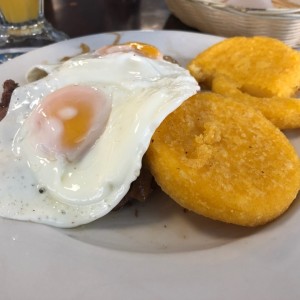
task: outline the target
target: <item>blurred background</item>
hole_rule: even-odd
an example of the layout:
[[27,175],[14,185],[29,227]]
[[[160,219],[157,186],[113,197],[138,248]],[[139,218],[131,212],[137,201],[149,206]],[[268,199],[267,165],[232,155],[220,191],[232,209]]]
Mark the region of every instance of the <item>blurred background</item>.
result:
[[110,31],[132,30],[139,29],[163,29],[194,30],[179,21],[176,17],[171,14],[164,0],[45,0],[45,15],[48,21],[50,21],[54,27],[66,33],[71,37],[75,37],[85,35]]

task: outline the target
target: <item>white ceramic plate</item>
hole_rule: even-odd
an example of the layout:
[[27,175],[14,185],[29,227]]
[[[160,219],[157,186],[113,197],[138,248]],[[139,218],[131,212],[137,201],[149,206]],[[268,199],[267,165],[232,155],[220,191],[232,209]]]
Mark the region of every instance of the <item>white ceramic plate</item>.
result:
[[[88,225],[73,229],[60,229],[32,223],[0,219],[0,299],[7,299],[127,299],[134,300],[183,299],[252,299],[300,299],[299,277],[300,273],[300,215],[299,200],[295,201],[291,208],[281,218],[266,226],[255,229],[243,228],[212,221],[184,211],[160,191],[156,191],[151,199],[146,203],[128,207],[118,212],[114,212]],[[80,52],[79,43],[86,43],[93,49],[106,44],[110,44],[116,39],[116,34],[109,33],[89,36],[66,41],[30,52],[0,66],[0,75],[1,83],[9,77],[23,84],[25,73],[32,65],[43,62],[54,62],[65,56],[74,55]],[[184,65],[199,52],[220,40],[222,38],[201,34],[169,31],[132,31],[121,33],[121,42],[136,40],[151,43],[159,47],[163,52],[172,56]],[[296,147],[300,150],[299,130],[288,133],[290,138]]]

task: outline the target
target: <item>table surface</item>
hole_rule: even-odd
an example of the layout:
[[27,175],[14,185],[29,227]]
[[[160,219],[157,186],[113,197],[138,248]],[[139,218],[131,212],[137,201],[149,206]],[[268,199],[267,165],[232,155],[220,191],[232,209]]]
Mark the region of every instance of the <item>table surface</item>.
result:
[[81,36],[98,33],[127,30],[160,29],[174,30],[197,31],[185,25],[170,12],[164,0],[54,0],[48,1],[45,1],[45,14],[46,18],[55,28],[64,32],[71,38]]

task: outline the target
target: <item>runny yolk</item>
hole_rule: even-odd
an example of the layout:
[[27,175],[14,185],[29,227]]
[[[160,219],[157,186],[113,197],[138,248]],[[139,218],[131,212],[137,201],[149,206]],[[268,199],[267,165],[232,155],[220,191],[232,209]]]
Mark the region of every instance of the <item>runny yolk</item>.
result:
[[55,153],[64,154],[70,160],[77,158],[89,147],[94,144],[95,140],[100,137],[104,130],[110,114],[111,108],[111,103],[104,94],[96,90],[91,87],[75,85],[73,86],[67,86],[57,90],[45,97],[37,109],[33,113],[31,118],[33,123],[32,132],[36,149],[43,149],[47,155],[53,157]]

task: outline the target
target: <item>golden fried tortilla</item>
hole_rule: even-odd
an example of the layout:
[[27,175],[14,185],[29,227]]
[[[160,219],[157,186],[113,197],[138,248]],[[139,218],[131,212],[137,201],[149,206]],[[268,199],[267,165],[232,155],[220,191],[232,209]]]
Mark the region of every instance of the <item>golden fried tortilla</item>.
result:
[[220,94],[226,96],[230,97],[234,100],[252,107],[257,110],[258,110],[277,127],[281,129],[291,129],[300,127],[300,99],[292,98],[283,98],[277,97],[265,98],[261,98],[255,97],[241,91],[241,87],[235,82],[231,79],[223,75],[217,75],[212,81],[212,91]]
[[189,99],[165,119],[155,133],[146,155],[147,162],[156,181],[167,194],[182,206],[201,215],[217,220],[245,226],[254,226],[267,223],[282,214],[290,205],[297,195],[300,185],[300,166],[298,156],[286,137],[269,121],[259,112],[245,105],[213,93],[199,93]]
[[188,68],[192,75],[201,83],[205,83],[210,89],[213,78],[217,75],[224,75],[229,77],[240,86],[242,91],[256,97],[292,97],[298,89],[300,84],[300,54],[280,41],[269,37],[233,37],[220,42],[214,45],[198,55],[189,63]]

